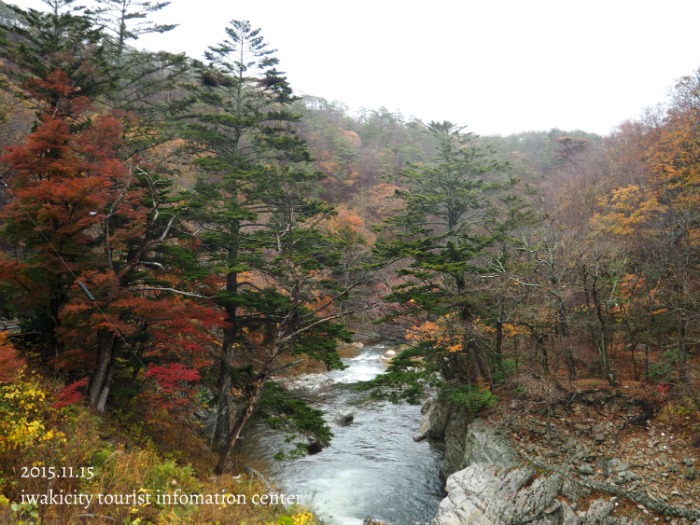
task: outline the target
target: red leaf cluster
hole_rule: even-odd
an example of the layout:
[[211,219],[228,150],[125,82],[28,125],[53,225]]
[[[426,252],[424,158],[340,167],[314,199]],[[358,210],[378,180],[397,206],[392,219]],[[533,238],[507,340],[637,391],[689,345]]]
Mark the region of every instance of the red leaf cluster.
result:
[[81,388],[87,386],[88,382],[88,378],[84,378],[65,386],[62,390],[56,397],[56,401],[52,404],[52,408],[58,409],[81,402],[84,398],[84,394],[78,390]]
[[0,383],[6,383],[11,382],[15,379],[26,363],[19,355],[14,347],[10,344],[6,342],[6,333],[0,333]]

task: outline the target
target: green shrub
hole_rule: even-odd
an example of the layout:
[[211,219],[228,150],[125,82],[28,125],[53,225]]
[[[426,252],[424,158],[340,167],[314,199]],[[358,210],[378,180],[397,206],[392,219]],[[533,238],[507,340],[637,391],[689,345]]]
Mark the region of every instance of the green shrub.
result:
[[517,370],[517,365],[514,359],[504,359],[502,365],[503,363],[503,370],[497,367],[493,373],[492,378],[494,384],[500,384],[504,383],[507,378],[512,376]]
[[449,385],[443,389],[441,396],[444,400],[462,407],[468,411],[471,417],[475,417],[480,412],[484,409],[492,407],[497,403],[497,399],[491,391],[487,389],[482,389],[467,385]]
[[665,351],[657,363],[650,363],[650,378],[656,382],[668,382],[672,376],[676,367],[677,359],[676,351]]

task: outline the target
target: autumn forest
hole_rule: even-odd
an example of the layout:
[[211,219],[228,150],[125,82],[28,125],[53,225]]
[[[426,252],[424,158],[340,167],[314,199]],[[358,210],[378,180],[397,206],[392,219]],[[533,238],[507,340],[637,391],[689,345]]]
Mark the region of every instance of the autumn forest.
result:
[[[95,0],[81,9],[71,0],[45,0],[45,11],[25,10],[0,3],[0,165],[0,514],[7,523],[76,523],[72,508],[18,504],[21,490],[45,490],[45,479],[19,479],[21,466],[94,467],[93,475],[56,480],[63,490],[129,492],[142,486],[154,491],[173,479],[191,491],[215,492],[207,483],[232,483],[241,466],[236,444],[252,418],[263,418],[294,437],[295,453],[332,445],[332,434],[321,411],[285,389],[282,378],[302,372],[339,369],[352,341],[391,340],[400,350],[383,374],[362,387],[377,397],[419,403],[432,391],[476,416],[506,399],[555,395],[591,387],[635,390],[652,412],[677,414],[679,434],[692,446],[700,446],[700,73],[679,78],[671,100],[604,137],[578,130],[531,131],[507,136],[475,136],[463,123],[414,121],[382,108],[351,116],[342,102],[296,96],[262,30],[252,21],[232,20],[202,58],[136,49],[138,36],[172,29],[151,21],[151,14],[168,5],[142,1]],[[239,515],[230,521],[215,508],[176,510],[181,523],[316,523],[306,508],[265,508],[271,515]],[[116,505],[102,507],[110,523],[175,523],[175,509],[150,506],[139,511]]]

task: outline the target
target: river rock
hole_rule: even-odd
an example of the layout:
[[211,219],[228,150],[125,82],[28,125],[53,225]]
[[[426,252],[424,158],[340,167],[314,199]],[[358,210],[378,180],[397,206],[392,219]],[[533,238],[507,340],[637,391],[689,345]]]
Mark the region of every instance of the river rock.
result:
[[342,426],[346,426],[353,422],[354,418],[354,414],[351,412],[344,412],[337,414],[335,420],[338,424]]
[[308,453],[311,455],[319,453],[322,451],[324,447],[322,442],[316,439],[312,438],[310,438],[306,448],[307,448]]
[[360,351],[364,348],[364,344],[362,342],[356,341],[355,342],[345,343],[343,343],[339,345],[339,349],[343,350],[354,351]]

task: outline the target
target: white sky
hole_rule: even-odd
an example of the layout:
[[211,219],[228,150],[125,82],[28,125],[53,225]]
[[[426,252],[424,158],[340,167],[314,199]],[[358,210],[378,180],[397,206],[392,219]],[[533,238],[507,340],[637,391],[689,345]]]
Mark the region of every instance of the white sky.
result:
[[[183,52],[200,59],[204,49],[223,40],[223,29],[231,19],[246,19],[259,29],[272,48],[278,49],[279,69],[286,72],[294,91],[340,101],[354,111],[362,107],[377,110],[380,106],[425,120],[449,120],[479,134],[507,134],[527,130],[580,129],[605,135],[625,120],[640,117],[644,109],[664,102],[678,78],[700,68],[700,0],[420,0],[358,0],[342,2],[328,0],[174,0],[156,16],[159,22],[181,24],[169,34],[144,37],[137,42],[141,47]],[[15,0],[20,7],[41,7],[41,0]]]

